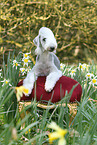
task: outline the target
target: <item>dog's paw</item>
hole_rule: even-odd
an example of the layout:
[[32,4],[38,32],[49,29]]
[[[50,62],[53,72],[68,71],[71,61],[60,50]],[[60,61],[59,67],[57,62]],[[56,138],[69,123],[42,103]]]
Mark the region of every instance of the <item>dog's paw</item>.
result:
[[50,83],[46,83],[45,85],[45,89],[47,92],[51,92],[53,90],[54,86]]

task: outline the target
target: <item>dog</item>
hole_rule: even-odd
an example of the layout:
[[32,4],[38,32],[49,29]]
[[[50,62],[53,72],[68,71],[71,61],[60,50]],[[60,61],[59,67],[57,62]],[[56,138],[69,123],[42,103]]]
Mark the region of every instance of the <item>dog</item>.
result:
[[57,46],[57,43],[53,33],[50,29],[46,27],[41,27],[43,28],[40,28],[38,36],[36,37],[35,38],[33,41],[37,48],[36,48],[35,52],[37,56],[36,59],[36,63],[32,69],[27,75],[27,76],[23,81],[23,86],[29,90],[29,93],[24,95],[28,96],[30,94],[31,94],[35,82],[39,76],[46,76],[45,89],[47,92],[51,92],[53,89],[56,83],[62,75],[62,73],[60,69],[60,62],[58,58],[55,54]]

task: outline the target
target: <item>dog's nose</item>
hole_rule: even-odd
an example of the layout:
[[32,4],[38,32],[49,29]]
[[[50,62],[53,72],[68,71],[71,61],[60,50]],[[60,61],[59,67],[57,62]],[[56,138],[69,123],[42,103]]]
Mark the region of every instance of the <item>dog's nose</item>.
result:
[[50,51],[54,51],[55,47],[50,47]]

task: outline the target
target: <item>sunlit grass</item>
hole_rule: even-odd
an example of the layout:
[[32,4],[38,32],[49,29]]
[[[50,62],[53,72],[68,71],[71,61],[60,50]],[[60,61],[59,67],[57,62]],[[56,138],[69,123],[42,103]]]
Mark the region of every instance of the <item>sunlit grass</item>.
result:
[[[3,65],[1,69],[0,70],[0,144],[5,145],[16,145],[14,144],[24,145],[28,144],[29,145],[33,143],[35,145],[49,145],[49,136],[48,136],[50,132],[54,132],[53,128],[49,130],[48,126],[52,121],[56,123],[59,127],[60,128],[64,130],[66,129],[68,131],[64,138],[66,141],[65,143],[68,145],[96,145],[97,143],[97,102],[94,100],[97,100],[97,66],[94,64],[82,64],[80,63],[76,65],[69,65],[61,64],[61,69],[63,73],[63,75],[65,75],[74,79],[80,83],[82,87],[83,92],[82,95],[81,100],[76,107],[77,111],[77,115],[76,113],[75,116],[71,121],[71,115],[73,118],[73,113],[72,115],[70,111],[67,103],[65,99],[56,104],[54,108],[52,109],[51,110],[49,106],[47,109],[43,109],[37,106],[38,102],[35,101],[37,100],[33,100],[30,105],[25,106],[25,105],[22,106],[21,113],[19,110],[19,105],[17,101],[15,92],[15,88],[20,79],[22,79],[26,76],[27,72],[31,69],[33,65],[30,59],[29,54],[30,53],[24,54],[20,53],[17,57],[14,57],[14,53],[11,57],[9,53],[7,62],[7,66],[6,66],[4,61],[3,60]],[[55,140],[51,142],[55,145],[57,145],[59,140]],[[25,63],[24,64],[24,59],[26,56],[29,61]],[[61,103],[66,103],[65,108]],[[48,102],[48,107],[50,103],[51,102]],[[21,68],[25,69],[23,70],[23,72]]]

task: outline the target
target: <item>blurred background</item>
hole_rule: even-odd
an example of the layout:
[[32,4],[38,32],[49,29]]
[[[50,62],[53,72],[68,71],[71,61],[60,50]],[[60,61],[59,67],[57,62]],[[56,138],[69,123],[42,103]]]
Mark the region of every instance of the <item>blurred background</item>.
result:
[[1,10],[0,11],[0,65],[2,64],[3,58],[3,53],[5,57],[5,60],[7,60],[7,56],[9,51],[15,51],[15,55],[17,55],[20,51],[27,52],[31,51],[31,58],[33,62],[35,59],[35,46],[33,42],[33,40],[38,34],[39,29],[43,26],[50,28],[53,32],[57,41],[58,44],[57,55],[62,63],[80,63],[78,62],[87,63],[92,63],[93,60],[96,64],[97,62],[97,0],[43,0],[45,1],[39,0],[2,0],[0,3]]

